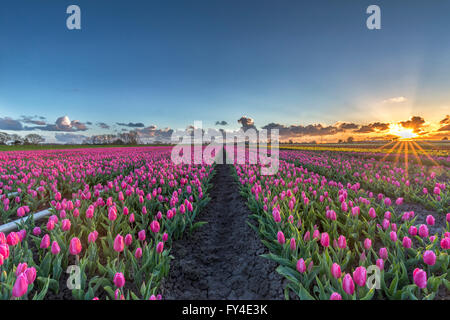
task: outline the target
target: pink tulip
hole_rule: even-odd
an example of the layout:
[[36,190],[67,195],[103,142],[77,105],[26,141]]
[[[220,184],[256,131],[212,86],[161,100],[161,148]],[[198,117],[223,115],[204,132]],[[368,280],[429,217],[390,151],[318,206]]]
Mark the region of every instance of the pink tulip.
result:
[[39,227],[35,227],[34,229],[33,227],[33,235],[37,236],[41,234],[41,229]]
[[432,215],[428,215],[426,218],[426,223],[429,225],[434,225],[435,223],[435,219]]
[[90,232],[88,236],[88,242],[91,243],[95,243],[95,242],[97,238],[98,233],[95,231],[91,232]]
[[51,250],[52,254],[56,255],[60,252],[60,248],[57,241],[53,241],[52,243]]
[[339,264],[335,263],[334,262],[331,268],[331,273],[333,277],[337,279],[341,277],[341,269]]
[[342,300],[342,296],[338,293],[337,292],[333,292],[330,297],[330,300]]
[[150,227],[151,231],[155,233],[158,233],[160,229],[160,225],[158,221],[155,220],[151,222]]
[[10,232],[6,238],[6,243],[10,246],[14,246],[18,244],[20,240],[20,239],[17,233],[15,232]]
[[303,259],[304,258],[302,258],[297,261],[297,265],[296,267],[298,272],[302,273],[306,272],[306,265]]
[[390,238],[392,242],[396,242],[397,240],[397,233],[395,231],[391,231],[390,234]]
[[384,268],[384,260],[382,259],[377,259],[376,262],[376,264],[380,270],[383,270]]
[[42,239],[40,244],[40,248],[43,249],[45,249],[49,247],[50,245],[50,236],[47,234],[45,234]]
[[36,278],[37,273],[35,268],[33,267],[29,267],[31,268],[27,268],[24,272],[25,277],[26,275],[28,285],[32,284]]
[[67,231],[70,230],[71,224],[70,220],[68,219],[64,219],[62,222],[62,229],[63,231]]
[[365,268],[362,266],[359,267],[354,270],[353,274],[353,278],[357,285],[361,287],[362,287],[365,285],[367,277],[367,273]]
[[450,238],[446,237],[445,237],[441,240],[440,244],[442,249],[446,250],[450,249]]
[[168,234],[166,233],[164,233],[162,237],[162,239],[165,243],[168,239]]
[[135,257],[138,259],[142,257],[142,249],[138,247],[135,252]]
[[368,238],[367,237],[364,241],[364,246],[366,250],[369,250],[370,249],[372,245],[372,241]]
[[119,234],[118,233],[114,241],[114,250],[119,253],[123,251],[124,249],[125,244],[124,243],[124,238]]
[[322,246],[324,247],[328,247],[329,245],[330,240],[329,237],[328,233],[325,232],[321,234],[321,241],[320,241]]
[[7,259],[8,258],[10,253],[9,248],[9,247],[6,243],[4,244],[0,244],[0,255],[5,259]]
[[344,277],[342,284],[342,287],[345,292],[350,295],[354,295],[353,294],[355,290],[355,285],[351,276],[349,275],[351,274],[346,274]]
[[23,273],[28,267],[27,263],[19,263],[16,269],[15,275],[17,276]]
[[403,239],[402,243],[404,248],[411,248],[412,242],[412,240],[408,237],[405,236]]
[[414,282],[418,287],[423,289],[427,287],[427,276],[426,272],[421,269],[417,268],[416,268],[413,273],[413,278]]
[[430,250],[426,250],[423,254],[423,259],[425,264],[432,266],[435,264],[436,260],[436,256],[434,252]]
[[81,242],[79,238],[75,237],[73,237],[70,242],[69,249],[70,254],[73,255],[77,255],[81,252],[82,248]]
[[340,235],[338,239],[338,246],[341,250],[342,249],[346,248],[347,244],[346,245],[346,240],[345,236],[341,235]]
[[371,207],[369,210],[369,215],[372,219],[376,218],[376,213],[375,209]]
[[291,238],[290,243],[290,248],[293,252],[296,248],[296,242],[295,238]]
[[419,228],[419,236],[423,238],[428,237],[429,233],[428,228],[426,225],[422,224]]
[[108,211],[108,219],[111,221],[115,221],[117,217],[117,214],[115,209],[113,208],[115,207],[110,207]]
[[416,236],[418,232],[417,228],[415,226],[411,226],[408,231],[408,233],[412,236]]
[[13,287],[12,294],[13,297],[20,297],[22,296],[27,292],[28,288],[28,280],[25,274],[21,273],[17,278]]
[[125,244],[126,246],[130,246],[132,243],[132,238],[131,234],[127,234],[125,237]]
[[277,239],[280,244],[284,244],[285,242],[285,237],[282,231],[278,231],[277,235]]
[[379,252],[379,256],[384,260],[386,260],[388,258],[388,254],[387,249],[383,247],[384,248],[380,248]]
[[120,288],[124,286],[125,284],[125,278],[123,274],[124,273],[119,272],[117,273],[116,273],[113,279],[113,281],[116,287]]
[[164,244],[163,242],[159,242],[157,245],[157,253],[162,253],[164,249]]
[[146,238],[146,234],[145,230],[142,230],[138,232],[138,238],[140,241],[144,241]]

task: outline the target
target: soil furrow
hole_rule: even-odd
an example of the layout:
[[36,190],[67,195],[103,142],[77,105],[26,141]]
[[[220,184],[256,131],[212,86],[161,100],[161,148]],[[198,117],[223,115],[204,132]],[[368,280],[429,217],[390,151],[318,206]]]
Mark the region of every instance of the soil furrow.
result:
[[244,200],[239,193],[239,188],[231,174],[231,165],[217,165],[215,175],[212,181],[214,185],[210,192],[211,200],[197,218],[208,223],[195,231],[192,235],[174,243],[171,253],[175,258],[171,263],[169,275],[163,282],[161,287],[163,296],[167,299],[186,299],[190,300],[207,299],[227,300],[232,299],[283,299],[283,278],[275,271],[277,264],[258,255],[268,252],[255,232],[247,225],[248,218],[251,213]]

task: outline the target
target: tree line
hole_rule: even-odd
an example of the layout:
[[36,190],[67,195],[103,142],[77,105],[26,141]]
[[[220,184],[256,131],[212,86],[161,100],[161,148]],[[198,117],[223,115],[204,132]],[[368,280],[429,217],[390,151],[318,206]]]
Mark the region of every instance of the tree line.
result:
[[17,134],[9,134],[4,132],[0,132],[0,145],[4,145],[8,144],[15,145],[22,145],[39,144],[45,141],[45,138],[37,134],[32,133],[27,135],[23,137]]

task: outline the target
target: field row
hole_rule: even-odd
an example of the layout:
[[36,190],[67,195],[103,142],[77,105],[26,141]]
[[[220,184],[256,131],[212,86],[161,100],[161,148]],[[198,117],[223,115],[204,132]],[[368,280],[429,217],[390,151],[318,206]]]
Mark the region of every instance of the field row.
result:
[[[378,196],[361,188],[361,184],[352,180],[345,182],[345,175],[339,174],[339,180],[332,179],[337,175],[336,168],[328,165],[332,160],[317,154],[300,151],[280,152],[288,161],[280,160],[279,172],[274,176],[260,176],[260,165],[235,164],[236,176],[241,185],[242,194],[247,198],[255,220],[254,228],[270,251],[265,257],[276,261],[279,265],[277,271],[289,280],[290,296],[294,295],[301,299],[430,299],[441,298],[448,299],[450,286],[449,262],[450,236],[449,228],[450,214],[431,214],[424,219],[424,223],[418,223],[422,217],[414,211],[400,212],[396,203],[383,195]],[[317,174],[312,168],[322,168]]]

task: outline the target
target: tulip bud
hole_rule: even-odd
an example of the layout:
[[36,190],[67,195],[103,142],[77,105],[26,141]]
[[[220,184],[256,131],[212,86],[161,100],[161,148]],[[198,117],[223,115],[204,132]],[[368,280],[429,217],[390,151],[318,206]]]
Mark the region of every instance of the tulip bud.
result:
[[58,243],[57,241],[53,241],[51,248],[51,250],[52,254],[56,255],[60,252],[60,248]]
[[351,276],[349,275],[351,274],[346,274],[342,282],[342,287],[345,292],[350,295],[354,295],[353,294],[355,290],[355,285]]
[[22,272],[17,278],[13,287],[12,294],[13,297],[20,297],[24,295],[27,292],[28,288],[28,280],[26,276]]
[[379,252],[379,256],[384,260],[386,260],[388,258],[388,254],[387,249],[383,247],[384,248],[380,248]]
[[119,234],[118,234],[115,239],[114,242],[114,249],[115,251],[120,253],[121,252],[124,250],[124,238]]
[[436,256],[434,252],[430,250],[426,250],[423,254],[423,259],[425,264],[432,266],[435,264],[436,260]]
[[353,273],[353,278],[358,286],[362,287],[365,285],[367,277],[367,273],[365,268],[363,266],[357,267]]
[[298,272],[303,273],[306,271],[306,265],[303,259],[304,258],[302,258],[297,261],[297,265],[296,267]]
[[50,238],[49,234],[45,234],[42,239],[40,244],[40,248],[45,249],[49,247],[50,245]]
[[120,273],[116,273],[113,279],[113,281],[116,287],[120,288],[124,286],[125,282],[125,279],[123,273],[119,272]]
[[426,272],[421,269],[417,268],[416,268],[413,273],[413,278],[414,282],[418,287],[423,289],[427,287],[427,276]]
[[341,277],[341,269],[339,264],[335,263],[334,262],[331,268],[331,273],[333,277],[337,279]]
[[73,237],[70,242],[69,249],[70,254],[74,255],[78,255],[81,252],[82,248],[81,242],[77,237]]
[[342,296],[338,293],[337,292],[333,292],[330,297],[330,300],[342,300]]

